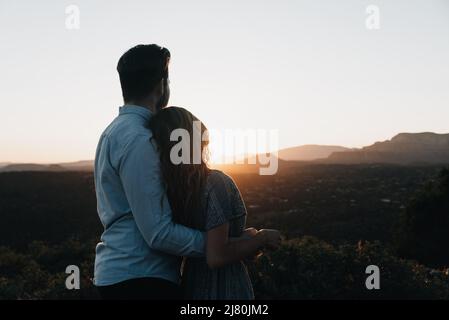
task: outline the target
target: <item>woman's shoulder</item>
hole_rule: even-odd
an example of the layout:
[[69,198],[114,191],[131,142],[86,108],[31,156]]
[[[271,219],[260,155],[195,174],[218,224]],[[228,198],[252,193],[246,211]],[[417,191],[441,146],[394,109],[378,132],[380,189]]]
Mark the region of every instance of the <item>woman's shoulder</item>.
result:
[[209,174],[207,181],[207,184],[209,188],[219,188],[217,189],[226,188],[230,188],[236,185],[233,179],[228,175],[222,171],[214,169],[212,169]]
[[206,192],[205,196],[206,220],[205,229],[209,230],[236,218],[236,214],[241,214],[235,210],[235,204],[238,198],[237,197],[238,190],[232,178],[223,172],[218,170],[211,170],[208,175]]
[[206,190],[207,194],[216,194],[218,198],[225,199],[230,199],[235,197],[239,193],[239,189],[234,181],[230,176],[223,172],[219,170],[211,170],[208,177],[206,184]]

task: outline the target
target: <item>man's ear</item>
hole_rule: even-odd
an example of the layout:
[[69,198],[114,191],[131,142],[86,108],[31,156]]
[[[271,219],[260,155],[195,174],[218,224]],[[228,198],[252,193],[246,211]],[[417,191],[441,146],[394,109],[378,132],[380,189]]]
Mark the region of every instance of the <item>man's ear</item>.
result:
[[164,93],[164,88],[162,80],[156,84],[153,88],[149,95],[155,96],[158,97],[162,96]]
[[161,79],[159,83],[157,84],[156,89],[155,87],[157,93],[162,96],[164,93],[165,88],[164,85],[164,79]]

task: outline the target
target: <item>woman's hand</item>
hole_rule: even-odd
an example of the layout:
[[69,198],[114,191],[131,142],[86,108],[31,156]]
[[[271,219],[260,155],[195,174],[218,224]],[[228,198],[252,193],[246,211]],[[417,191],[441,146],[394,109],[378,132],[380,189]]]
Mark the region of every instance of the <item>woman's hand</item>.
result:
[[[240,238],[243,239],[249,239],[253,238],[258,234],[258,230],[255,228],[251,227],[244,230]],[[263,253],[259,248],[254,254],[250,255],[244,259],[244,261],[249,262],[253,262],[257,260],[257,258],[258,258],[263,255]]]
[[262,229],[257,232],[257,234],[261,237],[263,244],[263,246],[269,249],[273,250],[278,248],[281,244],[281,236],[279,231],[278,230],[270,229]]
[[217,268],[222,267],[230,263],[259,255],[260,249],[264,248],[271,249],[277,249],[281,242],[281,237],[279,231],[271,229],[263,229],[258,231],[253,228],[246,229],[239,238],[229,238],[229,223],[224,224],[212,229],[207,232],[207,237],[206,256],[207,262],[210,268]]

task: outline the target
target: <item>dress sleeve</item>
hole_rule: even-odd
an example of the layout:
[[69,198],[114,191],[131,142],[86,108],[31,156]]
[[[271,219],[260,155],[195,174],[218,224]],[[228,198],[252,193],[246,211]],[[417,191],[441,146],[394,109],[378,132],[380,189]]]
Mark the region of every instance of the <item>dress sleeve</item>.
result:
[[234,196],[233,191],[233,183],[232,179],[223,173],[218,171],[213,171],[208,178],[207,187],[208,192],[206,208],[206,220],[205,229],[210,230],[226,223],[233,219],[233,202]]

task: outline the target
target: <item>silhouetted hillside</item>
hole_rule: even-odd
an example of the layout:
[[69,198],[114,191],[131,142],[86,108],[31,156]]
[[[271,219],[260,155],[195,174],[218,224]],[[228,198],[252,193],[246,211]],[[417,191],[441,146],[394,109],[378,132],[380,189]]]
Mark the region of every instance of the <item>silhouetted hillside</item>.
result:
[[22,163],[4,163],[4,165],[0,165],[0,172],[10,172],[33,171],[49,172],[72,171],[93,171],[93,160],[88,160],[86,161],[81,161],[65,163],[51,164],[44,164]]
[[333,152],[339,152],[350,151],[351,149],[345,147],[339,146],[315,145],[303,145],[279,150],[278,155],[279,158],[284,160],[291,161],[309,161],[326,158],[330,156]]
[[66,169],[59,165],[55,164],[46,165],[36,164],[28,163],[30,164],[10,164],[0,168],[0,172],[7,172],[28,171],[45,171],[49,172],[58,171],[65,171]]
[[80,161],[65,163],[61,163],[57,164],[59,165],[67,170],[72,171],[91,171],[93,170],[94,162],[93,160],[84,160]]
[[389,140],[382,142],[377,142],[373,145],[352,151],[332,153],[324,162],[328,163],[353,164],[364,163],[376,163],[413,164],[445,164],[449,163],[449,134],[423,133],[401,133]]

